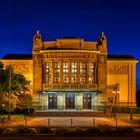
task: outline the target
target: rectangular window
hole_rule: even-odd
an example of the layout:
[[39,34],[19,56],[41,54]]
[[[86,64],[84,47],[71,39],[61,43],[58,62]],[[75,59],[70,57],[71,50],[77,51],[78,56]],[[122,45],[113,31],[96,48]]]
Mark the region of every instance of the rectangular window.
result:
[[57,84],[60,82],[60,63],[56,62],[54,62],[54,83]]
[[51,72],[50,63],[48,61],[46,64],[46,83],[49,84],[51,83]]
[[94,84],[95,82],[95,64],[96,63],[92,62],[90,63],[89,64],[89,84]]
[[66,62],[63,62],[63,83],[68,83],[69,82],[68,78],[69,80],[68,75],[68,64],[70,63]]
[[71,81],[72,85],[73,83],[77,83],[78,81],[78,63],[76,62],[72,62],[71,65]]
[[86,84],[87,76],[87,62],[80,62],[80,84]]

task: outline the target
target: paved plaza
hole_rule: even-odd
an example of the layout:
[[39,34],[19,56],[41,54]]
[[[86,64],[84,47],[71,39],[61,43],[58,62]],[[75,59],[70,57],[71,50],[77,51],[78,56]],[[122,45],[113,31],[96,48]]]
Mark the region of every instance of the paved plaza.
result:
[[[131,126],[131,124],[130,123],[119,120],[118,119],[116,123],[116,120],[112,118],[100,117],[27,117],[27,122],[24,118],[20,119],[13,118],[11,116],[11,121],[9,122],[4,123],[4,126],[9,126],[22,125],[26,125],[32,127],[41,126],[58,127],[87,127],[91,127],[96,126],[102,124],[106,124],[115,127],[117,122],[117,126]],[[13,121],[13,119],[17,120],[15,121]],[[0,125],[2,125],[1,123]]]

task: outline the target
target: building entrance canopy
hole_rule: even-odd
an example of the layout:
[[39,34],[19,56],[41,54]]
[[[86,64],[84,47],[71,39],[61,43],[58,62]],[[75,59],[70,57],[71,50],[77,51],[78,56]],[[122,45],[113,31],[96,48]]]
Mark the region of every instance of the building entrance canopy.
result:
[[53,89],[52,89],[39,92],[40,100],[40,105],[41,105],[43,109],[48,110],[52,109],[59,110],[65,110],[70,109],[75,110],[79,109],[81,110],[85,109],[92,110],[94,106],[97,106],[98,100],[98,96],[97,91],[88,89],[74,89],[64,88],[66,89],[58,88],[60,89],[57,88]]
[[44,91],[39,91],[39,93],[45,94],[49,92],[92,92],[96,93],[94,92],[98,93],[98,91],[96,90],[84,89],[80,88],[82,89],[78,88],[79,89],[75,88],[76,89],[72,88],[52,88],[54,89],[42,90]]

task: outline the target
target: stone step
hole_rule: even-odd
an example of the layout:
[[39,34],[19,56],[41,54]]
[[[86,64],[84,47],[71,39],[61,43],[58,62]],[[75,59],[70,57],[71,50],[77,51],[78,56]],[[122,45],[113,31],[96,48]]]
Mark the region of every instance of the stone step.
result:
[[34,116],[39,116],[54,117],[104,117],[107,115],[103,112],[58,112],[54,111],[56,112],[50,111],[52,112],[35,112]]

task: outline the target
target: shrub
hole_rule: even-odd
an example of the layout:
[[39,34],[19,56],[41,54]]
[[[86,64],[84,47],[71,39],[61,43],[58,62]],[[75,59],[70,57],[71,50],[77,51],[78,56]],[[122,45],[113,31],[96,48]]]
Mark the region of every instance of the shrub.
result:
[[3,134],[16,134],[16,132],[14,128],[6,128],[3,132]]
[[100,133],[100,135],[111,135],[112,127],[108,125],[99,125],[98,124],[97,129],[99,129]]
[[0,134],[2,134],[6,128],[4,127],[0,127]]
[[86,129],[87,135],[100,135],[100,130],[96,127],[91,127],[93,128],[88,128]]
[[62,136],[67,135],[67,128],[56,128],[54,131],[54,135]]
[[19,125],[14,127],[15,128],[15,132],[18,134],[27,134],[28,132],[28,128],[26,126],[22,125]]
[[51,129],[46,126],[40,126],[36,127],[36,130],[38,134],[50,134],[51,133]]
[[120,127],[116,128],[116,129],[120,136],[121,135],[134,135],[135,134],[135,130],[131,127]]
[[28,128],[28,134],[32,134],[30,135],[34,134],[37,134],[37,132],[36,128]]
[[83,128],[75,127],[77,128],[72,128],[69,130],[68,128],[67,131],[71,133],[68,133],[73,136],[85,136],[87,134],[85,130]]
[[58,128],[54,130],[54,135],[63,136],[86,136],[87,133],[86,132],[83,128],[75,127],[77,128]]

